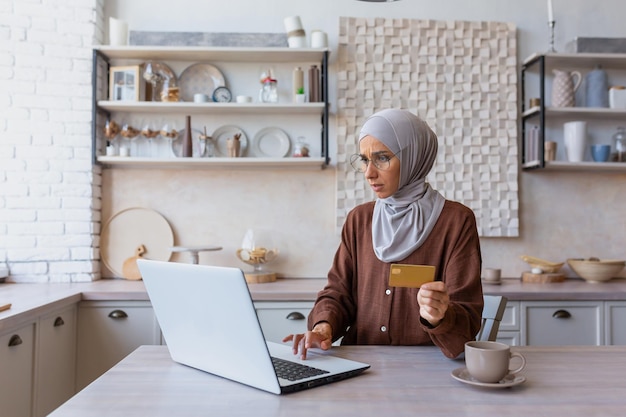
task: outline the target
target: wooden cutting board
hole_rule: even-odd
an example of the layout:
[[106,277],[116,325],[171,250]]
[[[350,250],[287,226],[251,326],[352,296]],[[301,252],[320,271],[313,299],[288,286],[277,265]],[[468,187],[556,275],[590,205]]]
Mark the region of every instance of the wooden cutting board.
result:
[[124,262],[122,269],[123,277],[129,280],[141,280],[142,278],[141,274],[137,265],[137,259],[140,259],[146,251],[144,245],[139,245],[135,251],[135,256],[127,258]]
[[531,283],[549,283],[564,282],[565,278],[564,274],[560,273],[545,273],[537,274],[527,271],[528,272],[523,272],[522,277],[522,282]]

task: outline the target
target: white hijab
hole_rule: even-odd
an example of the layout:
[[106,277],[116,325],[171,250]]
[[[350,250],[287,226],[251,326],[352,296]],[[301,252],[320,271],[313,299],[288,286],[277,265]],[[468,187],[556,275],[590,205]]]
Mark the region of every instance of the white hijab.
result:
[[372,136],[389,148],[400,161],[400,169],[399,188],[392,196],[376,200],[372,223],[372,238],[374,250],[378,259],[384,262],[394,262],[402,260],[422,245],[429,235],[438,219],[446,199],[424,180],[435,162],[438,146],[437,136],[422,119],[406,110],[388,109],[374,114],[367,119],[360,132],[359,141],[366,136]]

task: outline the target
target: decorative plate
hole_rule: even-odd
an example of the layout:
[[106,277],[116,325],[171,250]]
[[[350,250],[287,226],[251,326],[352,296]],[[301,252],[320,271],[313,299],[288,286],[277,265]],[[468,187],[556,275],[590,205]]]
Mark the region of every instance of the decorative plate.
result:
[[171,256],[171,248],[174,242],[174,234],[167,220],[157,212],[150,209],[137,207],[123,210],[112,216],[104,225],[102,229],[100,247],[102,260],[106,267],[117,277],[123,277],[122,268],[125,260],[136,255],[136,248],[142,244],[146,250],[142,257],[154,260],[169,261]]
[[223,75],[218,68],[210,64],[197,63],[186,68],[181,74],[178,79],[178,84],[180,91],[180,97],[182,101],[189,102],[193,102],[194,94],[199,93],[205,94],[209,97],[212,97],[213,91],[218,87],[225,86],[225,80]]
[[[185,135],[186,129],[182,129],[179,133],[177,138],[171,142],[171,148],[174,156],[178,157],[182,157],[182,148],[183,140]],[[196,129],[192,129],[192,150],[193,148],[192,156],[195,158],[202,157],[205,156],[201,153],[199,136],[203,133],[201,131]]]
[[525,377],[513,374],[509,374],[503,379],[496,383],[487,383],[481,382],[472,377],[468,372],[466,367],[454,369],[451,374],[453,378],[459,381],[470,385],[489,388],[506,388],[515,386],[521,384],[526,381]]
[[215,144],[216,150],[216,156],[221,157],[227,157],[228,155],[227,139],[232,138],[236,133],[241,133],[240,142],[240,156],[245,156],[245,154],[248,144],[247,136],[243,130],[236,126],[230,125],[218,127],[212,134],[213,140]]
[[255,155],[263,157],[284,157],[288,155],[290,150],[290,139],[286,132],[279,128],[273,127],[268,127],[260,131],[255,135],[253,143]]

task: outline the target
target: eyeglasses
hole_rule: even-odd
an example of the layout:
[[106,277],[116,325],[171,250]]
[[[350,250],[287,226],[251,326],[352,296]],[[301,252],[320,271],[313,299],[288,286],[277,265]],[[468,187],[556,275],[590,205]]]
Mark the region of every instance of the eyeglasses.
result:
[[354,170],[363,174],[367,169],[370,162],[371,161],[376,168],[383,171],[389,169],[391,160],[392,158],[396,157],[396,154],[389,155],[388,153],[383,151],[383,152],[372,153],[371,159],[366,158],[363,154],[356,154],[352,155],[350,159],[350,163]]

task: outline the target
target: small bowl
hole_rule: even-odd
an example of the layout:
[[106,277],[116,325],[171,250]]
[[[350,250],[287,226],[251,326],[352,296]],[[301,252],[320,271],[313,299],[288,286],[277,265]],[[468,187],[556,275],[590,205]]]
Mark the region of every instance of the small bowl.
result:
[[570,267],[574,272],[587,281],[593,283],[605,282],[608,281],[619,274],[626,264],[626,261],[620,260],[614,260],[610,259],[602,260],[572,259],[568,259],[567,262]]

